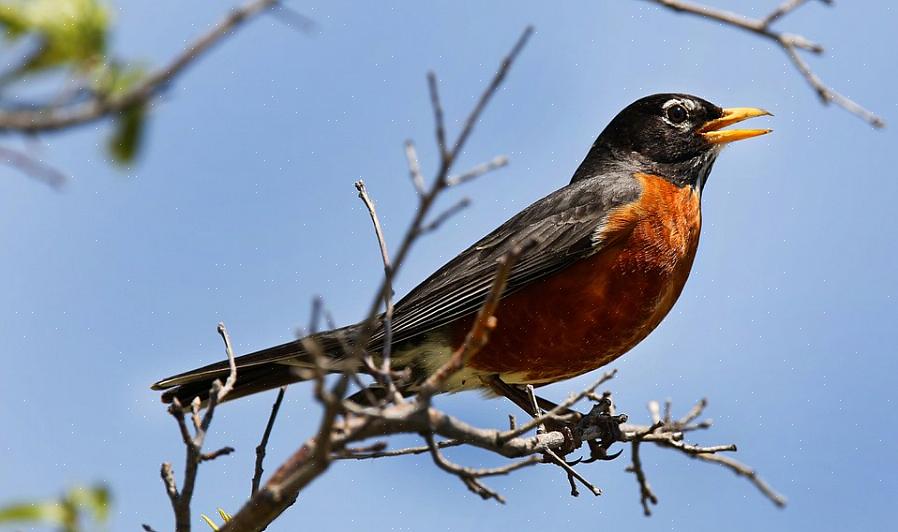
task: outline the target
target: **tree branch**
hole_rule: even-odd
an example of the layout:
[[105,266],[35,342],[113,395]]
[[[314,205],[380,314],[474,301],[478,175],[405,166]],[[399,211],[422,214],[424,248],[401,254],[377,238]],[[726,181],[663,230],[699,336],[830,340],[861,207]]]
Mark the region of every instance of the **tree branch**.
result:
[[83,102],[24,110],[0,111],[0,132],[38,133],[55,131],[74,126],[87,124],[124,111],[136,105],[146,103],[200,57],[255,15],[276,4],[280,0],[252,0],[241,6],[234,9],[215,26],[198,38],[178,55],[166,66],[152,73],[136,86],[118,96],[106,96],[98,94]]
[[28,176],[57,189],[61,188],[67,180],[67,176],[62,172],[56,168],[25,152],[6,147],[0,146],[0,158],[9,165],[17,169]]
[[274,403],[273,403],[270,415],[260,443],[256,448],[256,458],[254,472],[251,485],[251,495],[255,494],[258,490],[264,470],[263,464],[266,453],[267,446],[272,430],[286,391],[286,386],[282,386],[279,390]]
[[[707,6],[682,0],[645,0],[677,12],[689,14],[723,23],[732,27],[741,29],[771,40],[785,52],[798,71],[815,91],[824,104],[834,103],[849,112],[861,118],[875,128],[882,128],[886,126],[883,119],[825,84],[811,69],[798,53],[799,48],[819,55],[823,53],[823,46],[799,35],[780,32],[770,28],[774,23],[805,4],[807,0],[787,0],[763,18],[755,19],[727,11],[717,9]],[[832,4],[827,0],[820,0],[827,4]]]
[[201,419],[199,415],[199,402],[198,398],[189,406],[194,427],[194,435],[190,434],[185,418],[186,412],[176,397],[168,411],[176,420],[186,451],[184,480],[180,493],[175,482],[173,469],[170,463],[163,463],[161,467],[161,476],[175,516],[175,531],[180,532],[189,532],[191,528],[190,506],[199,466],[203,462],[232,453],[234,449],[230,447],[225,447],[210,453],[202,453],[203,444],[217,406],[233,388],[236,381],[237,370],[232,347],[229,335],[223,323],[219,323],[217,329],[224,342],[230,368],[229,374],[224,385],[217,379],[212,384],[206,409]]

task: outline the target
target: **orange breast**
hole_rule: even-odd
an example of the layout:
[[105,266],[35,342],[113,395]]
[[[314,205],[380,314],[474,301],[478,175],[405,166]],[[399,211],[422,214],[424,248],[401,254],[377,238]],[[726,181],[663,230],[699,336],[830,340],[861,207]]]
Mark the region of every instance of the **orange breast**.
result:
[[[698,244],[701,222],[699,198],[690,187],[680,188],[657,176],[638,174],[643,192],[637,201],[611,212],[602,231],[604,241],[614,242],[598,253],[503,299],[497,313],[498,325],[489,342],[469,363],[473,369],[500,374],[508,383],[545,383],[572,377],[603,366],[629,350],[646,337],[669,312],[681,292],[690,271]],[[460,344],[471,322],[471,318],[457,323],[455,341]]]

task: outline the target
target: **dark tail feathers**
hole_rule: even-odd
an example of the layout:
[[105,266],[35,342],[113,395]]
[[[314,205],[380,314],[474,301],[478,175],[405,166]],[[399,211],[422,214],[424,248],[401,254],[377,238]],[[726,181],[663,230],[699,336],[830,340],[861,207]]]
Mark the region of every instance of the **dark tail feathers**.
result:
[[[235,358],[237,368],[237,378],[233,390],[227,395],[226,401],[276,388],[306,379],[301,376],[302,367],[309,368],[314,367],[311,357],[303,345],[303,340],[297,340]],[[229,373],[229,365],[227,361],[222,361],[164,379],[154,384],[151,389],[164,391],[161,400],[165,403],[172,403],[175,398],[185,407],[198,396],[205,404],[213,382],[218,379],[224,382]],[[343,355],[340,341],[342,337],[351,337],[351,328],[345,328],[314,335],[314,339],[334,364],[333,369],[337,370]]]

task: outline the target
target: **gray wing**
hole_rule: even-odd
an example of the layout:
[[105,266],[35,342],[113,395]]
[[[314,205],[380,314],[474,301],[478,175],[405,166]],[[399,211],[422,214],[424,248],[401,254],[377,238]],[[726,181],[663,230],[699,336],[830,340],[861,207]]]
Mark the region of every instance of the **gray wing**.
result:
[[[597,233],[609,211],[636,200],[640,192],[638,182],[629,175],[606,175],[575,182],[532,204],[438,270],[396,304],[392,324],[393,341],[397,342],[417,336],[478,311],[490,290],[497,268],[497,261],[516,245],[528,242],[528,246],[510,271],[503,297],[599,251],[605,244]],[[383,331],[378,331],[372,338],[371,348],[379,347]]]

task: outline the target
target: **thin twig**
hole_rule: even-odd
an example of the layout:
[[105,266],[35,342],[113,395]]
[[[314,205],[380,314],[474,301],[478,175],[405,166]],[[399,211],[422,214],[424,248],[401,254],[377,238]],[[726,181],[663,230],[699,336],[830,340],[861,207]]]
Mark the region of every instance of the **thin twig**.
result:
[[269,439],[277,416],[286,391],[286,386],[281,386],[275,400],[272,406],[270,415],[267,422],[260,444],[255,449],[256,455],[255,466],[251,486],[251,495],[255,494],[258,490],[264,470],[263,465]]
[[631,445],[631,454],[632,464],[627,470],[631,472],[635,475],[640,488],[640,500],[643,510],[645,516],[650,516],[651,512],[650,505],[657,505],[658,501],[657,497],[649,484],[644,472],[639,454],[640,441],[633,441]]
[[416,191],[419,196],[424,195],[426,192],[424,180],[421,170],[415,146],[412,140],[407,140],[405,144],[405,152],[409,169],[410,176]]
[[436,140],[441,159],[445,159],[449,156],[446,145],[446,136],[443,110],[439,95],[437,78],[435,72],[428,72],[427,76],[428,86],[434,116]]
[[824,104],[834,103],[867,122],[876,129],[886,126],[883,119],[825,84],[799,55],[797,50],[802,49],[818,55],[824,51],[823,46],[800,35],[779,32],[769,27],[775,22],[804,4],[804,1],[788,0],[776,8],[764,18],[756,19],[703,5],[682,0],[646,0],[680,13],[685,13],[721,22],[730,26],[745,30],[773,41],[787,54],[796,68],[818,95]]
[[780,508],[785,507],[787,501],[785,497],[777,492],[752,469],[746,465],[738,461],[726,456],[714,454],[697,454],[691,455],[695,458],[709,462],[720,464],[738,475],[746,478],[766,497],[775,505]]
[[599,497],[602,493],[601,489],[591,483],[571,466],[568,464],[551,449],[546,449],[545,453],[551,461],[563,469],[571,477],[572,477],[578,481],[595,495]]
[[[392,450],[361,450],[345,449],[339,454],[333,457],[337,459],[350,460],[359,460],[422,454],[430,451],[430,447],[426,445]],[[436,442],[437,447],[440,449],[458,446],[465,444],[463,441],[449,439]]]
[[422,227],[420,231],[421,235],[435,231],[446,221],[466,208],[470,206],[471,202],[469,198],[464,197],[438,215],[430,222]]
[[391,375],[392,333],[392,318],[394,310],[393,299],[393,271],[383,230],[373,202],[368,194],[365,184],[361,179],[354,184],[359,196],[366,208],[372,221],[382,260],[384,272],[384,282],[383,299],[385,311],[382,316],[381,325],[383,329],[383,342],[381,370],[378,376],[384,383],[388,399],[394,401],[402,402],[402,395],[397,391]]
[[68,178],[65,174],[51,165],[27,153],[6,147],[0,146],[0,159],[30,177],[57,189],[63,186],[66,182]]
[[500,155],[489,161],[480,164],[462,174],[455,176],[450,176],[447,180],[447,186],[456,186],[467,182],[488,173],[508,165],[508,159],[505,155]]

